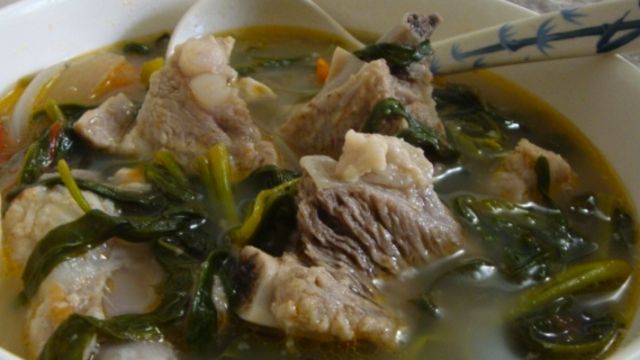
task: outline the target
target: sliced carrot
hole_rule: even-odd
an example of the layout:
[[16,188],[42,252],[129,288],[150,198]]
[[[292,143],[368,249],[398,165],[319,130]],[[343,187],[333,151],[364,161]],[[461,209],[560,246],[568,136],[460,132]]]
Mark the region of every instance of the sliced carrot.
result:
[[49,136],[49,142],[48,155],[50,159],[54,159],[56,155],[59,138],[62,128],[61,122],[57,121],[50,127]]
[[325,59],[320,57],[316,61],[316,77],[318,82],[322,84],[325,82],[328,76],[330,67],[328,62]]
[[129,85],[137,81],[138,77],[135,69],[129,62],[125,61],[119,65],[115,67],[107,77],[96,89],[94,93],[98,98],[116,89],[124,87]]

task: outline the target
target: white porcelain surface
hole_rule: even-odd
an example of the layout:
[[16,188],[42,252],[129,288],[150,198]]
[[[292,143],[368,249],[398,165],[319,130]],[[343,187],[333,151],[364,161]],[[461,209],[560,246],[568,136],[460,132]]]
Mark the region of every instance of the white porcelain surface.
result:
[[240,27],[270,25],[274,24],[286,26],[303,27],[320,31],[342,37],[346,42],[348,47],[357,48],[364,46],[312,1],[306,0],[244,0],[240,1],[218,0],[201,0],[191,7],[175,28],[168,46],[168,54],[172,53],[175,46],[190,38]]
[[[0,80],[0,93],[6,90],[19,78],[42,68],[81,53],[113,43],[119,39],[153,33],[172,28],[193,1],[189,0],[24,0],[0,10],[0,42],[2,49]],[[610,161],[621,177],[636,205],[640,204],[640,168],[635,158],[640,152],[640,100],[640,73],[630,64],[614,56],[511,66],[499,69],[497,73],[529,90],[574,121]],[[377,33],[389,28],[408,10],[438,11],[446,20],[434,39],[440,39],[467,31],[519,18],[534,15],[529,11],[499,0],[317,0],[318,4],[345,26]],[[634,336],[628,338],[633,344],[620,350],[617,360],[640,359],[640,341],[634,341]],[[0,351],[0,359],[10,359]]]
[[[571,8],[534,17],[511,21],[474,32],[466,33],[451,38],[431,43],[435,54],[431,67],[434,74],[448,74],[471,70],[475,68],[491,68],[495,66],[597,55],[605,53],[628,53],[640,50],[640,34],[632,34],[638,27],[637,23],[640,18],[640,5],[637,0],[619,0],[588,5],[578,8]],[[630,33],[635,36],[622,39]]]

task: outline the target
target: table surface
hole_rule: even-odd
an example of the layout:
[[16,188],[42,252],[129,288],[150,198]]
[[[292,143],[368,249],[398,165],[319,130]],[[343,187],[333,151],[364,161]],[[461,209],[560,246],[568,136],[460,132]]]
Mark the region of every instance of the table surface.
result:
[[[569,7],[573,7],[593,3],[601,2],[604,0],[506,0],[514,3],[523,6],[541,13],[553,11]],[[636,65],[640,67],[640,52],[635,54],[628,55],[624,56]],[[15,2],[21,0],[0,0],[0,7]]]

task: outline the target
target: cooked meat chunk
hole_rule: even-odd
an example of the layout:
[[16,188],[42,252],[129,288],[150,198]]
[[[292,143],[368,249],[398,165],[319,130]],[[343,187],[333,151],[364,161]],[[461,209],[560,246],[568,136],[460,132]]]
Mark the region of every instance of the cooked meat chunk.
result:
[[[431,259],[451,254],[460,248],[462,236],[460,227],[439,199],[432,186],[433,167],[420,150],[397,138],[378,135],[366,135],[350,131],[346,137],[345,151],[338,162],[324,156],[310,156],[302,159],[301,164],[308,175],[302,179],[298,196],[298,226],[304,253],[314,264],[361,272],[369,277],[391,274],[396,275],[406,268],[422,265]],[[381,151],[373,155],[365,147],[372,144]],[[353,173],[361,174],[354,178]]]
[[[113,239],[85,254],[60,263],[44,280],[35,296],[29,303],[25,331],[30,358],[36,358],[48,338],[67,317],[74,313],[93,316],[101,319],[122,314],[148,312],[157,301],[156,288],[163,278],[163,272],[154,259],[146,245],[135,245]],[[64,186],[51,187],[37,186],[25,190],[13,200],[3,219],[3,229],[6,235],[3,251],[10,264],[10,271],[22,271],[34,247],[53,228],[75,220],[84,214]],[[118,211],[111,201],[100,198],[91,192],[82,191],[92,208],[116,215]],[[86,178],[93,173],[85,173]]]
[[36,358],[49,337],[62,322],[74,313],[91,316],[102,319],[127,313],[140,313],[149,311],[157,301],[156,288],[163,278],[162,271],[145,246],[132,246],[115,240],[111,241],[79,257],[73,258],[58,265],[44,281],[35,297],[30,301],[26,321],[26,334],[29,352],[32,358]]
[[365,340],[389,345],[393,345],[399,324],[392,311],[383,307],[371,299],[363,297],[352,291],[348,279],[338,279],[323,267],[319,266],[306,267],[294,255],[286,254],[280,258],[275,258],[255,248],[248,246],[243,249],[240,260],[241,266],[239,281],[243,283],[242,304],[237,310],[239,316],[248,321],[261,325],[283,329],[286,333],[313,337],[317,339],[336,339],[342,341]]
[[127,134],[120,148],[121,152],[148,155],[155,151],[165,148],[172,152],[183,166],[191,168],[196,157],[206,152],[213,144],[224,143],[228,148],[235,166],[242,172],[248,172],[259,166],[276,162],[276,153],[271,143],[263,140],[258,129],[252,120],[245,101],[240,98],[238,88],[230,85],[237,79],[237,73],[227,64],[235,41],[232,37],[217,38],[209,35],[199,39],[192,39],[178,47],[164,68],[152,76],[149,90],[132,130]]
[[[281,129],[281,134],[290,147],[301,155],[314,154],[322,154],[337,158],[340,153],[346,132],[350,129],[360,130],[378,102],[387,98],[397,98],[415,118],[442,133],[444,128],[436,113],[435,104],[431,96],[432,90],[431,82],[432,75],[429,69],[430,61],[429,57],[408,67],[407,72],[400,77],[393,75],[385,60],[377,60],[366,63],[339,47],[334,54],[326,84],[320,93],[308,102],[295,107]],[[382,42],[392,42],[410,45],[414,45],[429,37],[440,19],[436,16],[426,17],[415,14],[408,14],[403,19],[402,24],[379,40]],[[380,131],[385,134],[394,134],[405,125],[404,121],[399,120],[388,124]]]
[[434,192],[432,181],[433,167],[420,150],[397,138],[380,135],[363,134],[348,131],[344,151],[339,161],[321,155],[304,157],[300,163],[305,170],[297,195],[299,244],[295,251],[286,253],[280,258],[274,258],[250,246],[242,250],[238,279],[242,282],[238,314],[245,320],[262,325],[280,328],[291,335],[310,335],[315,338],[332,337],[343,341],[366,340],[390,346],[394,346],[404,323],[393,310],[384,303],[374,279],[399,276],[404,270],[422,265],[460,250],[463,238],[462,231]]
[[130,129],[134,121],[137,112],[136,106],[128,99],[126,95],[120,93],[102,103],[98,108],[86,111],[74,125],[74,130],[96,148],[113,152],[117,152],[124,137]]
[[518,202],[537,198],[537,177],[535,169],[535,165],[539,157],[545,157],[548,161],[550,173],[550,193],[556,193],[569,190],[574,186],[576,177],[569,164],[559,155],[555,153],[544,149],[532,143],[526,139],[521,139],[514,150],[502,160],[490,184],[493,192],[497,195],[503,198]]
[[[75,220],[84,214],[66,188],[59,185],[49,189],[43,186],[37,186],[24,190],[13,200],[3,218],[2,224],[4,232],[4,251],[10,267],[21,272],[30,254],[36,245],[49,231],[58,226]],[[83,191],[84,196],[92,207],[113,214],[117,213],[114,204],[110,201],[99,198],[91,192]]]

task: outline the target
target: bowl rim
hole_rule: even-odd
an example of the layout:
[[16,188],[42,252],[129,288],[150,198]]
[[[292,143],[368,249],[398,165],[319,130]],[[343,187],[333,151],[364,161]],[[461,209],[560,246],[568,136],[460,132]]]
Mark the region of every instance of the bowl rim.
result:
[[[78,0],[60,0],[56,1],[46,0],[19,0],[0,7],[0,30],[6,20],[19,17],[31,12],[48,9],[63,4],[72,2]],[[513,18],[519,18],[529,16],[535,16],[537,13],[516,4],[508,2],[504,0],[482,0],[482,4],[488,8],[495,7],[502,7],[505,11],[510,13]],[[640,95],[640,69],[628,60],[618,55],[602,60],[619,67],[625,71],[638,84],[636,93]],[[635,339],[617,349],[616,353],[609,358],[615,360],[626,360],[640,358],[640,339]],[[0,349],[0,360],[13,360],[19,358],[14,355],[1,348]],[[143,0],[108,0],[121,3],[143,2]],[[4,93],[6,87],[11,86],[12,82],[8,84],[0,84],[0,94]],[[633,205],[635,206],[634,212],[638,220],[637,206],[640,206],[640,202],[636,201]],[[624,180],[623,182],[626,186],[628,192],[633,184]],[[193,1],[181,0],[175,0],[175,2],[189,3]],[[318,0],[319,5],[322,6],[323,0]],[[635,319],[636,323],[639,321],[637,313]],[[144,0],[148,2],[153,0]],[[424,1],[426,4],[429,0]],[[473,0],[465,0],[468,2]]]

